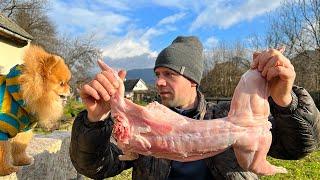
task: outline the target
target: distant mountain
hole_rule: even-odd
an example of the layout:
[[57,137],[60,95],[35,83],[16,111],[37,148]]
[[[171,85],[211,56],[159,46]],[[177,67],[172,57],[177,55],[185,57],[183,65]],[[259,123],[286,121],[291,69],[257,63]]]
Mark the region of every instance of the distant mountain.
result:
[[149,85],[154,85],[155,81],[155,77],[156,78],[154,73],[153,68],[150,68],[146,69],[136,69],[128,70],[127,73],[126,79],[136,79],[140,78]]

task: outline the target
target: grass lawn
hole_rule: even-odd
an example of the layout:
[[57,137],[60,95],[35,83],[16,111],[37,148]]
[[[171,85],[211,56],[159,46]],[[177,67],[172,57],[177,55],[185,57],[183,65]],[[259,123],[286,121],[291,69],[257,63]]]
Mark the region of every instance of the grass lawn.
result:
[[279,166],[285,167],[288,171],[288,173],[286,174],[278,174],[273,176],[269,176],[261,177],[262,180],[286,179],[290,179],[301,180],[299,179],[307,180],[311,179],[313,180],[320,179],[320,151],[316,151],[318,152],[314,152],[300,160],[293,161],[283,160],[279,160],[271,158],[268,158],[268,161],[273,164]]
[[106,180],[131,180],[131,178],[132,168],[124,171],[120,174],[114,177],[107,178]]

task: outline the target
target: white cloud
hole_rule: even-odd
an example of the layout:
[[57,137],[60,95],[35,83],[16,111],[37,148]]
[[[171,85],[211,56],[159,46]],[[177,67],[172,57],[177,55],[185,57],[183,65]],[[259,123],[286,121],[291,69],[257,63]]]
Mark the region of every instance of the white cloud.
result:
[[168,7],[181,8],[185,8],[185,3],[188,1],[182,0],[155,0],[151,1],[155,4],[156,4],[160,6]]
[[106,63],[115,68],[128,70],[133,69],[150,68],[154,66],[154,62],[158,52],[151,50],[150,45],[150,40],[155,37],[165,32],[158,30],[154,28],[150,28],[145,30],[139,29],[134,29],[130,30],[124,38],[120,38],[112,43],[105,47],[103,51],[103,55]]
[[[118,1],[114,1],[98,0],[94,0],[98,3],[97,6],[101,6],[111,8],[109,9],[122,10],[130,10],[130,6],[129,6],[128,2],[124,1],[116,0]],[[95,2],[91,0],[90,3],[94,3]]]
[[158,53],[150,49],[150,41],[155,37],[159,36],[168,32],[176,30],[171,24],[173,24],[177,21],[184,17],[186,15],[183,13],[178,13],[164,18],[158,22],[155,26],[147,29],[146,30],[142,29],[131,29],[124,38],[121,38],[113,43],[104,48],[103,52],[103,56],[108,57],[114,61],[120,59],[130,58],[135,59],[134,57],[143,55],[151,58],[155,58]]
[[167,31],[160,28],[149,28],[141,37],[142,40],[147,41],[148,41],[153,38],[160,35],[165,33]]
[[206,49],[211,49],[217,45],[219,41],[216,37],[212,36],[210,37],[206,40],[204,44]]
[[60,32],[67,32],[71,34],[76,34],[98,32],[103,32],[104,34],[119,33],[123,32],[125,30],[124,26],[130,19],[127,17],[120,14],[114,13],[110,11],[103,11],[91,10],[87,7],[82,7],[83,4],[79,3],[78,6],[72,6],[75,4],[67,4],[63,2],[59,1],[54,1],[53,4],[52,10],[48,13],[51,18],[56,22]]
[[[152,49],[151,43],[154,38],[162,35],[171,36],[178,33],[186,33],[184,29],[177,25],[183,21],[184,27],[190,25],[189,18],[194,18],[189,30],[196,34],[198,29],[216,26],[222,28],[227,28],[242,21],[249,21],[256,17],[274,9],[280,5],[280,0],[261,1],[255,0],[218,0],[214,1],[210,0],[199,1],[187,0],[154,0],[150,1],[142,0],[133,1],[125,0],[121,0],[113,2],[102,0],[80,0],[76,2],[67,3],[63,0],[52,1],[53,7],[49,12],[49,16],[57,23],[58,31],[77,36],[84,34],[95,33],[106,45],[103,49],[103,56],[115,63],[117,60],[120,64],[140,62],[139,60],[150,63],[147,59],[153,59],[157,56],[157,52]],[[154,18],[136,16],[134,12],[151,7],[158,9],[165,8],[174,13],[154,23]],[[210,49],[218,43],[218,39],[213,36],[204,41],[205,49]],[[143,27],[138,23],[148,20],[142,23]],[[153,24],[148,24],[150,19]],[[163,40],[166,41],[166,36]]]
[[148,41],[142,41],[133,39],[135,38],[129,37],[131,38],[126,38],[118,40],[117,42],[113,43],[106,47],[103,51],[103,56],[111,58],[112,60],[130,58],[137,56],[142,56],[140,55],[146,54],[150,56],[151,57],[155,57],[157,54],[157,52],[153,51],[150,50],[149,43]]
[[221,28],[228,28],[233,25],[242,21],[249,21],[258,16],[266,13],[275,9],[281,5],[281,0],[260,1],[254,0],[248,0],[242,4],[236,3],[238,4],[232,4],[231,1],[224,1],[221,0],[208,3],[201,13],[199,13],[197,17],[190,27],[190,31],[193,31],[199,28],[217,26]]
[[202,7],[208,5],[206,4],[212,2],[212,0],[203,1],[185,0],[153,0],[152,3],[158,6],[166,7],[168,8],[182,10],[186,10],[198,12],[201,8]]
[[158,25],[173,24],[177,21],[183,18],[186,14],[187,13],[179,13],[166,17],[159,21]]
[[[168,32],[176,30],[174,24],[177,21],[181,19],[185,16],[185,13],[179,13],[171,15],[160,20],[154,27],[146,28],[137,28],[136,24],[137,22],[119,12],[122,11],[130,10],[130,2],[122,1],[118,1],[115,3],[109,3],[108,1],[98,0],[89,2],[84,0],[80,0],[76,3],[69,3],[59,0],[57,1],[52,1],[53,7],[49,13],[49,16],[56,22],[60,32],[63,32],[67,34],[78,36],[81,34],[86,34],[93,33],[103,41],[103,42],[109,44],[102,49],[104,57],[108,58],[112,61],[117,61],[122,62],[126,59],[134,62],[136,57],[143,57],[143,59],[149,58],[154,59],[157,55],[156,51],[151,50],[150,46],[150,42],[153,38]],[[112,12],[110,9],[118,11],[119,13]],[[140,1],[136,3],[144,3]]]

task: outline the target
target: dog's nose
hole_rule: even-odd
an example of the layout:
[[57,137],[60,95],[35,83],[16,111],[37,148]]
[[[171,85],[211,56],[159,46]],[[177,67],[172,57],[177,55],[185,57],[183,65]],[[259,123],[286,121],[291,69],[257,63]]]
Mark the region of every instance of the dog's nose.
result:
[[61,99],[66,99],[68,97],[64,95],[59,95]]

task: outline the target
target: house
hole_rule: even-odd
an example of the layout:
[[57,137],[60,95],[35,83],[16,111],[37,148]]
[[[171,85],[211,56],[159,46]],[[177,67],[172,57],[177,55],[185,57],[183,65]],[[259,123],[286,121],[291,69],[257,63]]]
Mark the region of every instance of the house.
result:
[[29,45],[33,37],[29,34],[23,29],[15,23],[0,13],[0,74],[6,74],[9,72],[10,68],[17,64],[21,64],[22,62],[22,58],[24,51]]
[[141,79],[129,79],[131,80],[126,80],[124,81],[125,89],[125,97],[132,100],[136,101],[140,101],[143,100],[145,94],[148,90],[148,88],[145,82]]

